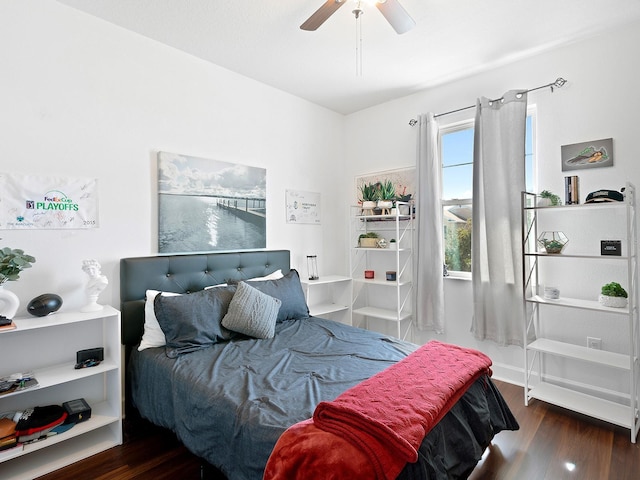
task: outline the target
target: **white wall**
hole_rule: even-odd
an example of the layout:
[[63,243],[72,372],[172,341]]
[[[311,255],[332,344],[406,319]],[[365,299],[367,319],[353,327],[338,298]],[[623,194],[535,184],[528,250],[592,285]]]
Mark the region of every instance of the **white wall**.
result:
[[[205,62],[50,0],[1,1],[0,11],[0,172],[98,178],[99,186],[100,229],[85,231],[1,231],[0,245],[21,248],[38,259],[33,268],[24,272],[21,279],[7,286],[21,298],[21,314],[31,298],[50,291],[62,295],[65,309],[79,308],[84,302],[83,288],[87,278],[80,268],[83,258],[97,258],[111,283],[99,301],[119,307],[119,258],[129,256],[150,255],[157,252],[156,151],[166,151],[267,168],[267,247],[292,249],[292,265],[306,274],[306,254],[318,254],[320,272],[346,273],[340,251],[335,250],[334,235],[345,220],[330,213],[341,208],[334,194],[333,171],[343,160],[343,116]],[[323,215],[323,226],[285,224],[285,189],[321,192]]]
[[[560,145],[613,136],[615,167],[580,173],[582,196],[598,188],[619,188],[626,179],[640,185],[640,168],[637,164],[635,116],[640,104],[635,81],[639,76],[640,25],[632,25],[510,65],[431,89],[344,117],[49,0],[0,1],[0,63],[2,70],[0,93],[0,172],[97,177],[100,185],[100,228],[88,231],[1,231],[0,245],[24,249],[38,260],[20,281],[8,285],[22,300],[22,313],[30,298],[47,291],[61,294],[68,309],[79,307],[83,302],[83,286],[87,276],[80,269],[82,259],[97,258],[111,283],[99,300],[118,307],[118,262],[121,257],[154,254],[157,250],[155,153],[162,150],[267,168],[267,248],[291,248],[293,265],[305,273],[305,254],[318,254],[320,273],[348,273],[348,208],[354,201],[354,175],[414,165],[417,129],[409,127],[407,122],[421,112],[443,112],[473,104],[478,96],[499,97],[508,89],[541,86],[563,75],[570,83],[552,95],[548,90],[531,93],[529,101],[537,106],[537,155],[540,162],[539,187],[561,192]],[[522,351],[519,347],[500,348],[489,342],[476,342],[469,333],[471,313],[470,282],[447,279],[445,287],[447,333],[439,339],[478,348],[492,356],[498,375],[521,381]],[[287,188],[321,192],[323,221],[322,227],[285,224],[284,193]],[[413,339],[422,343],[433,336],[422,332]],[[468,113],[444,117],[451,122],[468,117]],[[559,332],[574,337],[574,330]],[[621,343],[619,336],[607,341]]]
[[[414,163],[417,128],[408,127],[408,121],[423,112],[441,113],[474,104],[479,95],[498,99],[506,90],[531,88],[550,83],[560,76],[570,81],[565,87],[552,93],[548,89],[532,92],[528,103],[537,105],[536,152],[540,167],[538,174],[538,188],[556,191],[564,198],[563,179],[560,162],[560,145],[610,137],[614,138],[615,165],[610,168],[577,171],[580,177],[582,199],[588,192],[601,188],[619,189],[628,180],[640,186],[640,168],[637,145],[638,131],[636,117],[640,107],[637,79],[640,75],[640,66],[636,60],[640,53],[640,25],[634,24],[512,64],[390,102],[348,116],[346,131],[349,175],[408,166]],[[496,375],[522,382],[523,349],[517,347],[500,348],[491,342],[478,342],[469,333],[472,311],[471,285],[468,281],[447,279],[445,283],[446,317],[446,333],[438,339],[478,348],[491,356],[496,363]],[[615,348],[624,343],[626,330],[601,324],[596,334]],[[585,333],[579,324],[564,328],[560,321],[555,327],[561,336],[583,345]],[[473,117],[474,109],[463,113],[442,117],[442,122],[453,122]],[[590,291],[600,289],[592,278],[578,279],[580,287]],[[436,336],[422,331],[413,339],[420,343]],[[345,197],[352,195],[352,190],[346,189]]]

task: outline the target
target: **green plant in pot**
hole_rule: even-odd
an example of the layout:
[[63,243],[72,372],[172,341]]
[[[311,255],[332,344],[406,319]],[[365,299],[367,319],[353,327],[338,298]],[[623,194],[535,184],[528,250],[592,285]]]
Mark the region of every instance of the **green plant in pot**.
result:
[[625,289],[617,282],[611,282],[601,287],[601,292],[599,296],[599,302],[604,306],[618,308],[623,308],[627,306],[628,295]]
[[538,237],[537,241],[539,246],[542,247],[547,254],[560,254],[563,250],[569,240],[563,232],[557,231],[545,231]]
[[376,232],[368,232],[360,235],[359,238],[359,246],[362,248],[376,248],[378,244],[378,240],[379,236]]
[[372,213],[373,209],[377,206],[377,201],[380,197],[379,196],[379,189],[377,183],[363,183],[359,188],[361,196],[362,207],[365,212]]
[[14,317],[19,306],[19,299],[14,293],[4,288],[4,284],[9,281],[16,281],[20,278],[20,274],[24,269],[31,268],[32,264],[36,261],[35,257],[27,254],[22,249],[13,249],[5,247],[0,250],[0,315],[10,318]]
[[543,190],[539,195],[538,206],[557,206],[562,204],[559,196],[553,193],[548,190]]
[[378,183],[379,197],[377,206],[382,209],[382,214],[389,214],[391,209],[396,198],[395,188],[393,184],[390,180],[386,180]]

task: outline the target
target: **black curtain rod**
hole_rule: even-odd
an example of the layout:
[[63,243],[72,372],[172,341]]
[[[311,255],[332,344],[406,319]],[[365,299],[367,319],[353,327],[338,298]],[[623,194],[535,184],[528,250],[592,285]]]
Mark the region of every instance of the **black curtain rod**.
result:
[[[558,77],[554,82],[541,86],[527,90],[526,93],[532,92],[538,90],[546,88],[550,88],[552,93],[554,91],[554,87],[557,88],[561,88],[567,81],[561,77]],[[475,105],[469,105],[471,106],[464,107],[450,111],[438,114],[434,116],[436,118],[448,115],[462,111],[474,108],[477,106]],[[414,126],[418,123],[418,119],[412,119],[408,122],[410,126]],[[501,98],[493,101],[499,101],[503,99]]]

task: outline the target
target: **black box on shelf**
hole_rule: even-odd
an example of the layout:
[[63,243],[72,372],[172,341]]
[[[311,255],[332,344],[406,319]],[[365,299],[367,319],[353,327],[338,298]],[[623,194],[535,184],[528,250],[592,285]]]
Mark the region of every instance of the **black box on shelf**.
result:
[[91,408],[83,398],[62,403],[62,405],[67,413],[67,417],[64,423],[66,424],[73,423],[79,423],[88,420],[91,416]]
[[621,256],[621,240],[601,240],[601,255]]

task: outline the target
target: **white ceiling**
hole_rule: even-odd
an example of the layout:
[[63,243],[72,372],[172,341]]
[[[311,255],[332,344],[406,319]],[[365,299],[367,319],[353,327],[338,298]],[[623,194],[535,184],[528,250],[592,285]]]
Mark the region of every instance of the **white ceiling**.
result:
[[57,0],[63,3],[160,42],[343,114],[347,114],[459,78],[544,51],[640,18],[640,0],[399,0],[418,24],[414,29],[399,36],[374,7],[367,6],[362,17],[363,76],[356,76],[355,57],[356,40],[355,17],[351,12],[356,5],[354,0],[342,7],[315,32],[302,31],[298,27],[326,0]]

